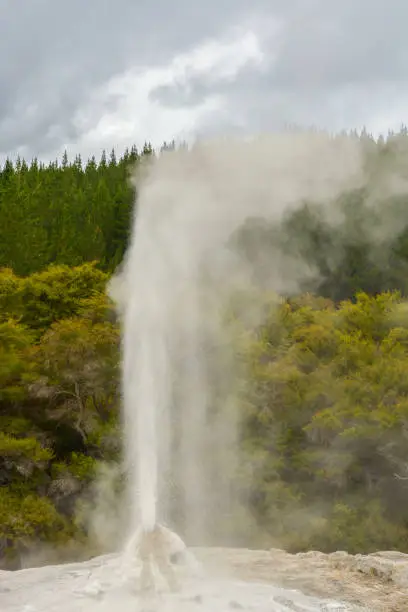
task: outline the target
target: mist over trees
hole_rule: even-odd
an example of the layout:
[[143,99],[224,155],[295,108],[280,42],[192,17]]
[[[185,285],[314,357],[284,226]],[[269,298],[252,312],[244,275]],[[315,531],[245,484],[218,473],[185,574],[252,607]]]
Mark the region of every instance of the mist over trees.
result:
[[[235,401],[242,412],[241,450],[245,460],[235,476],[242,493],[242,506],[230,520],[237,540],[248,546],[278,545],[293,550],[319,549],[361,552],[392,548],[408,551],[408,321],[408,136],[405,129],[383,141],[360,135],[366,150],[367,186],[343,194],[325,210],[310,201],[275,225],[260,219],[250,219],[231,237],[229,245],[255,266],[261,285],[268,280],[268,266],[277,248],[307,266],[310,272],[296,294],[282,296],[271,304],[265,322],[253,329],[242,331],[241,356],[246,378]],[[131,170],[154,153],[148,144],[140,153],[135,147],[120,157],[103,154],[100,161],[63,158],[48,165],[7,160],[0,171],[0,566],[17,568],[35,545],[51,546],[59,557],[93,554],[99,550],[87,521],[87,509],[95,494],[93,484],[101,465],[118,463],[121,455],[119,368],[119,322],[105,291],[108,280],[122,259],[128,243],[135,191],[128,181]],[[115,483],[119,513],[123,474],[119,473]],[[244,522],[249,514],[256,521]]]

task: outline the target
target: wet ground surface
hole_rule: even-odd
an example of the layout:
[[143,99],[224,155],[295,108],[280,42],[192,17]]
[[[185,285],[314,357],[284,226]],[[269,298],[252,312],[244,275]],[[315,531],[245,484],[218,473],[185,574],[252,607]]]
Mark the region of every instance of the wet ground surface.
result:
[[238,580],[221,573],[217,579],[207,570],[199,577],[181,576],[183,586],[181,592],[172,594],[164,592],[140,596],[130,575],[126,576],[119,560],[114,556],[106,556],[82,563],[23,570],[16,572],[0,572],[0,612],[154,612],[190,612],[194,611],[223,612],[237,610],[257,612],[350,612],[357,608],[332,599],[305,595],[298,590],[255,581],[253,576],[250,581]]

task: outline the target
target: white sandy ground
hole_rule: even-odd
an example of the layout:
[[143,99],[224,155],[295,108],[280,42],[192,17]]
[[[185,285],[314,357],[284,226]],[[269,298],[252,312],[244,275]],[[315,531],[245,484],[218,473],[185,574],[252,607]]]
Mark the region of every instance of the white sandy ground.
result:
[[[194,575],[185,568],[178,568],[183,586],[180,593],[172,594],[161,592],[142,598],[135,588],[134,576],[127,572],[120,557],[115,555],[102,556],[86,562],[21,570],[16,572],[0,571],[0,612],[134,612],[139,611],[176,612],[220,612],[236,610],[259,612],[348,612],[360,610],[381,610],[381,608],[363,607],[328,598],[306,595],[294,588],[284,588],[274,584],[274,574],[267,581],[262,569],[256,581],[256,568],[259,563],[258,551],[237,551],[236,565],[243,561],[246,568],[250,573],[247,580],[232,577],[234,562],[228,562],[228,556],[233,557],[235,551],[218,549],[212,551],[206,550],[196,551],[197,556],[203,560],[202,571]],[[296,585],[296,567],[292,566],[293,581]]]

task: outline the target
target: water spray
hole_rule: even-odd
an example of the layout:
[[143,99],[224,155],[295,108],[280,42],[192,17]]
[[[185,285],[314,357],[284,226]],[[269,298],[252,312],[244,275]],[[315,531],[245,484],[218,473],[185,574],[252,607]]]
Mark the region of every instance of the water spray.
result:
[[[361,150],[358,142],[348,137],[333,139],[321,133],[275,135],[249,141],[202,143],[193,148],[165,154],[152,161],[138,180],[138,204],[132,231],[132,239],[121,274],[114,281],[110,292],[121,310],[123,327],[123,385],[126,462],[129,467],[130,540],[128,546],[140,567],[139,588],[153,590],[160,574],[171,591],[180,587],[170,555],[176,541],[180,551],[186,548],[181,539],[162,525],[159,517],[167,515],[163,472],[172,469],[183,495],[179,514],[186,518],[183,533],[187,540],[204,543],[209,531],[214,530],[214,517],[228,525],[235,503],[230,487],[232,458],[237,456],[235,410],[219,415],[211,428],[219,381],[233,392],[236,379],[233,369],[223,367],[209,376],[208,358],[201,349],[208,338],[223,340],[220,350],[227,352],[230,345],[220,317],[224,299],[233,287],[253,289],[253,270],[227,248],[228,239],[251,215],[277,221],[309,199],[318,203],[329,202],[345,189],[359,186],[363,179]],[[268,263],[269,289],[279,292],[294,288],[303,272],[287,266],[284,258]],[[262,314],[253,312],[255,322]]]

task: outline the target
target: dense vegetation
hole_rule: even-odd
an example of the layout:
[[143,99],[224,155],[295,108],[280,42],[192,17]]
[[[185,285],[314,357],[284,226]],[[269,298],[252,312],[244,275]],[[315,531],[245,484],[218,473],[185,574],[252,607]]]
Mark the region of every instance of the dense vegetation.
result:
[[408,483],[403,478],[407,475],[408,407],[408,387],[406,374],[408,363],[408,308],[397,294],[385,293],[372,297],[360,292],[354,303],[346,300],[336,307],[332,301],[308,295],[285,301],[276,309],[271,310],[269,320],[253,336],[245,356],[251,368],[242,402],[245,418],[244,445],[248,458],[256,457],[258,466],[247,483],[247,490],[264,542],[266,534],[274,541],[291,549],[346,550],[356,552],[395,548],[408,551]]
[[8,268],[0,273],[0,549],[12,561],[15,554],[30,550],[33,539],[62,544],[80,535],[80,526],[73,524],[78,496],[90,483],[95,473],[96,461],[118,459],[120,441],[117,433],[118,397],[119,332],[104,292],[107,277],[91,263],[78,267],[56,266],[24,278],[15,276]]
[[[247,376],[239,397],[243,417],[242,448],[254,470],[240,472],[243,499],[256,519],[260,542],[275,542],[295,550],[313,548],[357,551],[396,548],[408,551],[408,470],[408,305],[408,194],[401,180],[397,189],[373,200],[373,183],[397,168],[403,178],[408,139],[405,131],[384,141],[367,140],[371,166],[377,169],[366,188],[344,195],[333,204],[341,213],[335,227],[325,220],[319,208],[309,201],[277,228],[261,220],[251,220],[233,237],[232,244],[251,260],[279,246],[305,261],[316,271],[300,295],[283,296],[278,305],[271,304],[264,324],[246,335],[241,354]],[[121,158],[95,160],[54,163],[46,167],[36,162],[6,162],[0,174],[0,556],[2,564],[14,568],[35,542],[67,550],[67,543],[89,546],[90,527],[87,521],[86,504],[96,492],[91,488],[100,465],[117,463],[121,449],[119,421],[119,325],[105,293],[106,283],[126,250],[134,193],[127,180],[130,168],[152,152],[148,145],[140,156],[134,147]],[[121,487],[120,473],[115,485]]]
[[80,156],[69,164],[66,153],[60,163],[54,162],[46,166],[34,159],[30,165],[18,158],[15,164],[7,160],[0,175],[0,267],[11,267],[16,274],[27,275],[41,270],[49,264],[63,264],[72,266],[89,261],[97,261],[103,270],[112,270],[121,261],[126,248],[134,199],[134,192],[128,180],[130,170],[142,157],[154,154],[149,144],[145,146],[140,155],[134,146],[118,160],[113,150],[108,159],[104,151],[98,164],[93,157],[84,165]]

